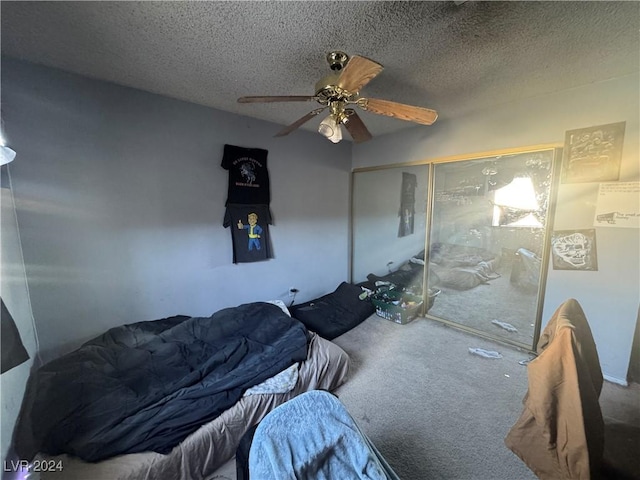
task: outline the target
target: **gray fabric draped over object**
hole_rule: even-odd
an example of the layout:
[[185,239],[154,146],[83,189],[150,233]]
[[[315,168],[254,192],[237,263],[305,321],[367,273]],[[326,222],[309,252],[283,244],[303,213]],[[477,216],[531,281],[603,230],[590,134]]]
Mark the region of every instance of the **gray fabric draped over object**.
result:
[[604,448],[604,423],[599,403],[599,396],[602,389],[603,379],[596,346],[584,312],[576,299],[569,299],[558,308],[545,328],[537,345],[538,357],[528,364],[528,390],[523,401],[525,408],[505,439],[505,444],[542,480],[589,479],[598,478],[601,467]]
[[304,478],[311,478],[318,480],[348,479],[353,480],[400,480],[376,448],[361,430],[338,398],[329,392],[317,390],[304,393],[276,408],[263,419],[256,430],[249,453],[249,469],[251,479],[262,480],[278,480]]

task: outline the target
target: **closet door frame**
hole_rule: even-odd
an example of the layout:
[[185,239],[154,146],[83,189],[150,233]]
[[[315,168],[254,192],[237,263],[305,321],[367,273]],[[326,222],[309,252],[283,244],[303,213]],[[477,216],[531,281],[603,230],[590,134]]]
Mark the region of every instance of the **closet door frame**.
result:
[[[440,322],[452,327],[483,338],[535,352],[542,326],[542,316],[548,271],[550,263],[550,245],[554,222],[557,195],[562,157],[562,144],[554,143],[523,147],[503,149],[434,158],[413,162],[408,162],[353,169],[351,174],[350,217],[350,258],[349,273],[350,281],[354,282],[354,259],[356,254],[354,246],[354,217],[355,177],[358,173],[371,171],[422,165],[428,166],[428,176],[426,180],[428,186],[425,241],[424,245],[425,257],[425,267],[429,265],[432,232],[435,203],[435,166],[441,164],[452,164],[465,161],[482,160],[493,157],[497,158],[525,154],[533,154],[537,152],[549,152],[551,156],[550,180],[543,238],[540,257],[541,263],[537,292],[536,309],[533,333],[531,343],[516,341],[481,330],[428,313],[428,301],[424,302],[420,313],[422,317]],[[423,277],[423,298],[427,299],[429,288],[429,268],[424,268]]]

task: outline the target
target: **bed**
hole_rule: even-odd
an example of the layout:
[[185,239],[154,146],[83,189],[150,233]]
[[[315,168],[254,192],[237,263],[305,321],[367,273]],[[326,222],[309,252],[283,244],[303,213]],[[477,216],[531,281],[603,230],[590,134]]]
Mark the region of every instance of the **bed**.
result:
[[[209,317],[177,317],[117,327],[89,342],[76,351],[42,367],[30,379],[25,419],[20,430],[29,432],[28,441],[17,442],[21,458],[33,458],[25,451],[34,450],[41,465],[61,466],[40,474],[42,479],[146,480],[159,479],[195,480],[211,478],[219,467],[233,456],[242,436],[274,408],[305,391],[318,389],[333,390],[346,381],[349,357],[340,347],[306,329],[303,324],[286,313],[284,306],[266,302],[258,302],[222,310]],[[64,383],[71,385],[66,394],[61,388]],[[156,389],[172,386],[156,396]],[[74,384],[72,374],[83,379]],[[165,363],[154,363],[154,356]],[[93,377],[86,377],[86,367]],[[278,382],[288,372],[293,374]],[[83,400],[74,400],[80,393]],[[256,394],[245,394],[257,389]]]
[[485,249],[471,246],[442,243],[437,243],[431,246],[429,264],[431,282],[441,286],[461,290],[467,290],[500,277],[497,271],[500,261],[500,257]]
[[[485,249],[471,246],[441,243],[436,243],[431,247],[429,259],[428,292],[427,312],[433,305],[436,298],[441,292],[441,288],[449,288],[459,290],[468,290],[482,284],[486,284],[492,280],[501,277],[496,271],[500,264],[500,257]],[[375,292],[382,288],[391,288],[421,296],[423,291],[425,256],[425,251],[423,250],[402,263],[398,269],[382,276],[371,273],[366,277],[368,281],[358,284]]]

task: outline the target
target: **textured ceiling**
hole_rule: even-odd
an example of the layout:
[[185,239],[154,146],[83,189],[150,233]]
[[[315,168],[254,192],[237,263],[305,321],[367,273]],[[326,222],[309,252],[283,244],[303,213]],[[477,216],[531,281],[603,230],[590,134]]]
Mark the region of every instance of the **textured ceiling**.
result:
[[[329,71],[325,56],[332,49],[365,56],[384,64],[385,70],[362,90],[361,96],[381,98],[436,109],[442,121],[521,98],[532,97],[638,72],[640,56],[640,2],[528,2],[475,2],[287,1],[249,2],[243,1],[91,2],[4,2],[0,3],[2,54],[224,110],[287,125],[316,107],[315,103],[237,104],[237,97],[247,95],[314,95],[314,84]],[[374,136],[415,126],[403,121],[364,112],[360,115]],[[316,129],[320,119],[316,118],[302,128]]]

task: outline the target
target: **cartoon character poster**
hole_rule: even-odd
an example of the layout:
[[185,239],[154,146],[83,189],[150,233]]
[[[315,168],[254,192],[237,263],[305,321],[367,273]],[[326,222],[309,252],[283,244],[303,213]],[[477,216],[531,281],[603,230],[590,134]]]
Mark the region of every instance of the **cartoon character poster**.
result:
[[224,226],[231,227],[232,240],[233,246],[233,263],[243,263],[260,261],[272,258],[269,234],[269,225],[271,222],[271,217],[268,206],[264,205],[246,205],[228,204],[226,212]]

